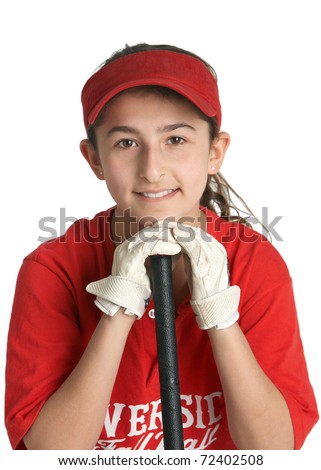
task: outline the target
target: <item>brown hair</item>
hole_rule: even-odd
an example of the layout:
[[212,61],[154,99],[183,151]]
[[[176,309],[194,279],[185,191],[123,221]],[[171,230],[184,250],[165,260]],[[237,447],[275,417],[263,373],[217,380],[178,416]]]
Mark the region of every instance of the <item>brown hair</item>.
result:
[[[250,224],[247,220],[248,217],[253,219],[254,215],[245,202],[229,184],[220,171],[216,174],[208,177],[208,181],[200,201],[201,205],[206,207],[216,213],[225,220],[239,222],[249,226]],[[204,63],[217,81],[217,76],[215,70],[204,60],[195,54],[186,50],[174,46],[166,45],[151,45],[144,43],[140,43],[133,46],[127,45],[122,49],[115,52],[103,63],[97,68],[99,69],[106,66],[113,61],[130,54],[151,50],[166,50],[186,54],[196,58]],[[203,120],[208,121],[211,141],[217,137],[219,132],[216,118],[211,118],[205,115],[195,107]],[[99,126],[102,116],[102,111],[93,125],[89,125],[87,129],[87,137],[94,147],[97,148],[96,136],[95,129]],[[149,86],[139,88],[148,88],[161,93],[165,96],[178,95],[175,91],[161,87]],[[238,208],[233,200],[232,195],[240,201],[244,209]]]

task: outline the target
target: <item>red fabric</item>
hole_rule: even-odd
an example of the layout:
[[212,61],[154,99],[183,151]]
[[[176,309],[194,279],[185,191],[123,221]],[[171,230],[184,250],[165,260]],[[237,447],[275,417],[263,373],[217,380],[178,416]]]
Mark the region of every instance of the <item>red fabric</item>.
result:
[[[98,214],[92,221],[86,219],[76,222],[61,238],[43,244],[24,260],[18,278],[9,332],[6,377],[6,424],[12,448],[24,449],[22,438],[34,421],[46,400],[63,382],[77,363],[102,314],[93,303],[94,298],[84,290],[87,284],[110,274],[114,247],[109,235],[109,211]],[[250,229],[236,223],[227,223],[206,209],[208,220],[208,231],[227,248],[232,283],[241,287],[240,317],[239,323],[261,367],[284,395],[292,417],[295,433],[295,447],[299,449],[318,418],[316,403],[309,379],[302,346],[290,278],[286,265],[276,250],[266,239]],[[152,301],[141,321],[136,321],[129,335],[114,388],[104,428],[97,444],[96,449],[153,449],[162,448],[159,388],[154,320],[147,314],[153,307]],[[207,334],[198,328],[187,298],[178,309],[177,330],[180,380],[182,399],[185,449],[236,449],[228,433],[223,394]]]
[[93,124],[104,106],[117,94],[129,88],[147,85],[153,85],[167,87],[181,94],[194,104],[206,115],[210,117],[216,116],[219,128],[221,123],[221,109],[216,81],[213,75],[202,61],[189,55],[165,50],[150,50],[127,55],[114,61],[100,69],[88,79],[82,91],[82,99],[84,122],[86,129],[89,124]]

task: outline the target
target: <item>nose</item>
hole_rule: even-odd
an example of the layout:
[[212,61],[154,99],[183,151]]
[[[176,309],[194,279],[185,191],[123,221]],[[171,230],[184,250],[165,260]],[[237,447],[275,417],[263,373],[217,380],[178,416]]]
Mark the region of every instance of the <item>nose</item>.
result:
[[162,179],[166,172],[165,165],[165,161],[160,148],[156,145],[148,145],[143,148],[140,154],[139,176],[150,183],[158,183]]

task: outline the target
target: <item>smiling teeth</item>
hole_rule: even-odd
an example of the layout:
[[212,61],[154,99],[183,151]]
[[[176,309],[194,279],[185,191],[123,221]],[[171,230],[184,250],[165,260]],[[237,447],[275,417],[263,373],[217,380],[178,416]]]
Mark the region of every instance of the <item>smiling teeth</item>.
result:
[[167,190],[156,193],[148,193],[146,192],[140,193],[144,196],[150,198],[160,198],[169,194],[175,191],[176,190]]

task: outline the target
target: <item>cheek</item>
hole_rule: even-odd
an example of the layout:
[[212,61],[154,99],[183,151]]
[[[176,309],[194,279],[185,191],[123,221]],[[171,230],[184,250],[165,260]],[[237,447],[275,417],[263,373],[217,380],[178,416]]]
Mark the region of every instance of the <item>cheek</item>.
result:
[[199,158],[195,165],[195,163],[188,168],[186,168],[186,176],[188,179],[188,185],[192,193],[194,193],[195,197],[201,198],[205,189],[207,185],[208,179],[208,159]]
[[129,162],[125,163],[118,159],[114,159],[110,158],[109,161],[105,160],[105,164],[103,165],[105,178],[108,191],[114,200],[120,205],[126,201],[133,187],[134,183],[135,177],[134,178],[135,171],[133,167]]
[[194,182],[197,186],[202,185],[204,181],[206,185],[208,174],[208,159],[202,155],[198,155],[186,163],[182,169],[187,178]]
[[108,190],[109,190],[112,196],[116,193],[123,190],[122,188],[123,188],[126,183],[126,176],[123,171],[122,168],[118,165],[105,164],[103,167],[106,182]]
[[120,159],[114,158],[113,159],[112,155],[107,155],[106,157],[102,159],[102,163],[104,171],[104,173],[106,176],[106,180],[113,182],[114,180],[118,181],[119,180],[121,181],[124,176],[125,178],[126,172],[126,165],[124,165]]

